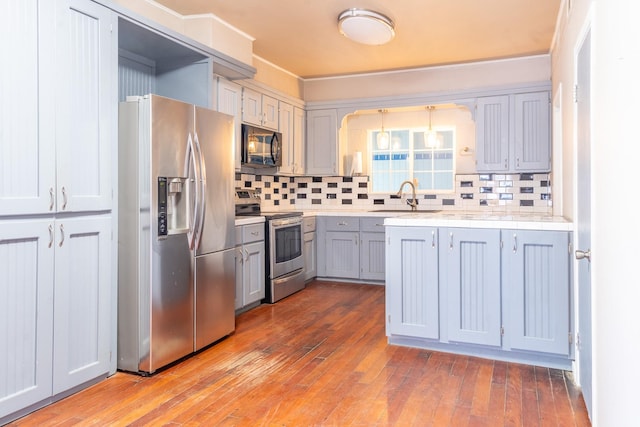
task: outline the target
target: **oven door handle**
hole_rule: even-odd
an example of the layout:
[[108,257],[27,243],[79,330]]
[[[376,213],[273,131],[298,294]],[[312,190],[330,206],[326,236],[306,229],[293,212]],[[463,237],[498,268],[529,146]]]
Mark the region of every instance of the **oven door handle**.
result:
[[293,217],[289,218],[275,219],[269,220],[269,224],[274,228],[278,227],[302,224],[302,219],[297,217]]
[[286,274],[277,278],[272,280],[273,284],[276,285],[289,280],[295,277],[304,273],[304,269],[298,269],[294,271]]

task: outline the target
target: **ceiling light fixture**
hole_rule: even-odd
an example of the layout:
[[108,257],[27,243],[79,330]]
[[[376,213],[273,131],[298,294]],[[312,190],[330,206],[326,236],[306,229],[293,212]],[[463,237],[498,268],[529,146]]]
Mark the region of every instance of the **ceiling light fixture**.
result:
[[426,108],[429,113],[429,126],[428,130],[425,134],[424,140],[427,148],[436,148],[440,145],[439,142],[439,137],[436,130],[435,132],[432,128],[432,111],[436,108],[433,106],[427,106]]
[[377,148],[381,150],[385,150],[389,148],[390,137],[388,132],[384,131],[384,114],[386,110],[382,109],[378,110],[381,114],[381,131],[377,135],[376,140]]
[[393,21],[388,17],[377,12],[365,9],[352,8],[344,11],[338,16],[338,25],[340,32],[348,38],[359,43],[370,45],[381,45],[387,43],[393,39],[395,34]]

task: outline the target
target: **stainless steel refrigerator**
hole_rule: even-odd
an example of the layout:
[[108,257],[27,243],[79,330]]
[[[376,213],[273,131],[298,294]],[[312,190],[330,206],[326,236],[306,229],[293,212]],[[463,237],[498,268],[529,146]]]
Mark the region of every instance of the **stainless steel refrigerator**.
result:
[[233,332],[235,328],[234,300],[235,296],[234,164],[233,155],[234,134],[233,117],[189,104],[155,95],[129,98],[119,106],[118,279],[118,369],[149,374],[220,339]]

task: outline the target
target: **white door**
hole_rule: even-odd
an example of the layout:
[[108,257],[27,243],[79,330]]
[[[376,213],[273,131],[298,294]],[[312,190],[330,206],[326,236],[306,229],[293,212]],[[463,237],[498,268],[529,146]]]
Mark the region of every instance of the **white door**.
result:
[[577,116],[576,120],[577,132],[577,221],[576,258],[581,259],[578,263],[577,273],[578,283],[578,346],[579,378],[585,403],[590,415],[592,406],[592,330],[590,257],[584,255],[590,255],[591,239],[591,158],[590,154],[591,146],[590,93],[591,40],[589,31],[586,36],[579,51],[577,61]]

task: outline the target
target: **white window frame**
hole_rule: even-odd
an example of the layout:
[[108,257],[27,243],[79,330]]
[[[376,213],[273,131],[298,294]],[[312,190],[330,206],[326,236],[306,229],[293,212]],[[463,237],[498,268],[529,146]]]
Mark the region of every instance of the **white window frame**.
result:
[[[426,153],[430,152],[434,155],[438,153],[450,153],[451,157],[451,170],[447,169],[439,172],[446,172],[451,174],[450,188],[443,189],[425,188],[421,186],[419,180],[416,190],[417,194],[447,194],[455,191],[456,155],[456,130],[455,126],[441,126],[432,128],[439,133],[451,132],[452,144],[450,148],[416,148],[413,146],[414,134],[427,132],[425,131],[429,130],[423,127],[409,128],[401,128],[385,129],[390,135],[394,132],[409,132],[409,148],[396,151],[396,153],[408,153],[409,159],[407,174],[397,184],[398,189],[400,182],[406,180],[413,180],[415,176],[415,153],[425,152]],[[369,145],[368,167],[370,178],[370,190],[372,194],[386,194],[393,193],[398,190],[393,188],[392,182],[386,187],[392,187],[387,190],[380,190],[376,191],[374,188],[374,179],[373,158],[375,154],[388,153],[393,155],[393,140],[389,144],[389,149],[385,150],[379,150],[376,145],[375,137],[380,129],[374,129],[367,132],[368,143]],[[393,172],[392,168],[388,167],[389,179],[391,179]],[[434,168],[431,172],[433,178],[439,171]],[[436,159],[432,157],[432,163]]]

